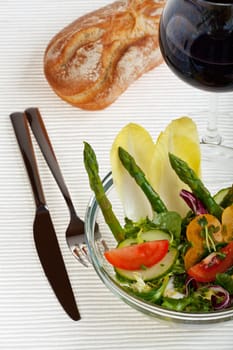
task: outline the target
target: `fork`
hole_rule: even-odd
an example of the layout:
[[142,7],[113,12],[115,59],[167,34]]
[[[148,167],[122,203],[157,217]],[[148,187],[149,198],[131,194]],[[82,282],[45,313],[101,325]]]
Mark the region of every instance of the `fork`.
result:
[[[67,187],[63,177],[51,143],[43,121],[42,117],[38,108],[29,108],[25,110],[25,114],[44,157],[59,187],[67,205],[69,210],[70,216],[70,221],[66,230],[65,237],[66,235],[66,241],[69,248],[74,256],[83,266],[88,267],[90,264],[90,259],[87,247],[85,232],[85,226],[84,222],[77,214]],[[95,230],[95,239],[101,241],[101,237],[98,229],[98,225],[96,225]]]

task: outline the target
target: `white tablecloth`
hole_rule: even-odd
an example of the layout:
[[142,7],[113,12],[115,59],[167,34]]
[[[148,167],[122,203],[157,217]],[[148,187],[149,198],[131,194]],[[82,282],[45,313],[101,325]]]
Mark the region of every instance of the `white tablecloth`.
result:
[[[67,317],[54,295],[42,270],[34,245],[32,233],[32,225],[34,213],[34,204],[31,190],[8,115],[14,111],[21,111],[28,107],[36,106],[40,108],[64,176],[80,216],[84,216],[87,203],[91,194],[82,158],[84,140],[90,142],[96,151],[100,164],[102,177],[110,169],[109,150],[116,133],[130,121],[139,123],[148,129],[155,139],[170,120],[181,115],[192,115],[198,126],[200,134],[204,131],[208,106],[206,93],[192,88],[177,79],[164,64],[144,76],[134,84],[110,107],[103,111],[95,112],[87,112],[73,107],[60,100],[49,87],[43,73],[43,55],[47,44],[54,34],[77,17],[85,13],[108,3],[109,1],[65,0],[5,0],[0,3],[0,195],[0,350],[40,350],[143,349],[186,350],[190,349],[233,350],[233,321],[213,326],[204,326],[188,328],[181,325],[176,326],[150,318],[132,309],[111,293],[98,278],[93,268],[84,268],[74,259],[67,247],[64,234],[68,221],[68,212],[63,199],[37,147],[40,171],[48,203],[82,318],[80,322],[75,322]],[[226,143],[232,146],[233,120],[232,116],[233,102],[232,94],[221,95],[220,108],[224,112],[220,122],[220,129]]]

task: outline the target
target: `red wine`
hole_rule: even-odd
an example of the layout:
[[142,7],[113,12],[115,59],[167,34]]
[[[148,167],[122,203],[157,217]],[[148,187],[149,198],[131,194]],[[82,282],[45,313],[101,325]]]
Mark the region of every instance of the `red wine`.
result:
[[[188,83],[202,89],[213,91],[233,91],[233,6],[217,9],[213,6],[210,14],[210,6],[207,0],[206,2],[207,6],[198,6],[196,1],[188,0],[175,0],[166,10],[161,20],[160,27],[160,45],[161,51],[166,62],[176,75]],[[200,1],[204,4],[206,1]],[[232,1],[227,2],[232,4]]]

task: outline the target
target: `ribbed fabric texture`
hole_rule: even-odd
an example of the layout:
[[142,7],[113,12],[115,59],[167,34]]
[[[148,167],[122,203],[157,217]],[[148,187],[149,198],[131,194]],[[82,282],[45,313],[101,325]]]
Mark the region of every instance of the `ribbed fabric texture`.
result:
[[[163,65],[144,76],[130,87],[114,104],[104,111],[88,112],[73,107],[60,100],[49,87],[43,74],[43,53],[52,36],[72,21],[83,14],[109,3],[109,1],[63,0],[8,0],[0,2],[0,42],[1,46],[0,59],[0,350],[102,350],[137,349],[182,350],[209,349],[233,350],[233,321],[213,326],[184,327],[152,319],[134,310],[116,297],[103,285],[93,268],[83,268],[71,255],[66,243],[64,234],[69,218],[65,203],[37,147],[36,152],[44,190],[73,287],[82,318],[80,322],[72,322],[63,311],[53,293],[41,267],[34,245],[32,230],[32,225],[34,214],[34,204],[31,190],[9,118],[10,113],[34,106],[39,107],[52,142],[65,179],[78,212],[83,218],[91,193],[83,164],[83,140],[92,143],[99,160],[101,176],[110,170],[109,151],[113,140],[117,132],[129,122],[136,122],[147,128],[155,139],[171,119],[184,115],[192,115],[202,133],[206,124],[208,105],[207,94],[192,88],[180,81]],[[220,105],[224,113],[220,123],[225,142],[232,145],[233,118],[227,111],[233,111],[233,103],[232,94],[222,95]]]

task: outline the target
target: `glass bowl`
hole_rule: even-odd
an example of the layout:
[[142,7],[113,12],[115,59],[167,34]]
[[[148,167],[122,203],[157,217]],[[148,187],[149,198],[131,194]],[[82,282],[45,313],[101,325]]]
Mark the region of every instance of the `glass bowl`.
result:
[[[174,311],[152,304],[126,292],[116,279],[115,272],[111,265],[106,260],[103,254],[104,250],[102,245],[95,236],[94,231],[95,223],[98,223],[101,235],[109,248],[116,248],[116,242],[110,230],[105,222],[100,209],[94,195],[90,201],[86,212],[85,223],[85,228],[91,260],[96,271],[103,283],[118,297],[135,309],[152,317],[175,322],[191,324],[210,324],[233,319],[233,307],[218,311],[204,312],[200,311],[195,313]],[[233,149],[221,146],[201,144],[202,164],[202,177],[203,181],[211,193],[216,193],[219,189],[233,185]],[[114,187],[111,172],[103,180],[104,189],[108,197],[112,204],[114,212],[122,224],[124,223],[124,214],[121,204]]]

